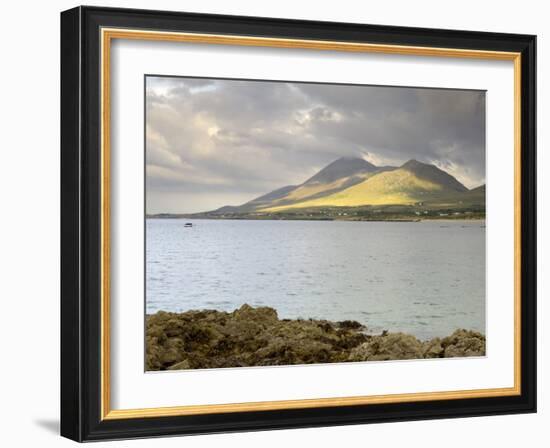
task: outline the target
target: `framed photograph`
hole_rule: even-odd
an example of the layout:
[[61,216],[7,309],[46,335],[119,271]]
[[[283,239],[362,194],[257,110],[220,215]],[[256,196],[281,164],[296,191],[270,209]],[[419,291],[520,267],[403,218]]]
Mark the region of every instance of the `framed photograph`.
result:
[[61,434],[80,441],[536,412],[536,321],[535,36],[89,7],[79,7],[61,13],[61,147],[62,323]]

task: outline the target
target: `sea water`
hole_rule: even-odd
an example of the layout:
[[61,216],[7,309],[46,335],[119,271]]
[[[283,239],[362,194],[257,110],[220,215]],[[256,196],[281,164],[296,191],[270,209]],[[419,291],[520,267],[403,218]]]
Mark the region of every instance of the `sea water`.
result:
[[[336,321],[357,320],[374,333],[384,330],[409,332],[421,339],[450,335],[457,327],[485,332],[485,226],[483,221],[362,222],[340,221],[213,220],[146,219],[146,313],[154,313],[159,310],[180,312],[195,309],[213,309],[231,312],[245,303],[254,306],[268,306],[276,309],[280,318],[312,318]],[[193,227],[186,227],[185,222],[192,222]]]

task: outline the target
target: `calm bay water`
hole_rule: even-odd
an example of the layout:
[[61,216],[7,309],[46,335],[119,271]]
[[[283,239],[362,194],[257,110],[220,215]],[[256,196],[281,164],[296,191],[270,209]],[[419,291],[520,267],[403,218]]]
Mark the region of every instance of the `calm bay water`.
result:
[[485,223],[477,221],[429,222],[258,221],[250,220],[194,220],[192,229],[183,226],[190,220],[168,219],[148,219],[146,225],[146,311],[151,314],[159,310],[180,312],[192,309],[212,309],[232,311],[245,303],[255,306],[270,306],[277,310],[280,318],[310,318],[334,320],[359,320],[375,333],[384,329],[410,333],[421,339],[447,335],[459,327],[485,332]]

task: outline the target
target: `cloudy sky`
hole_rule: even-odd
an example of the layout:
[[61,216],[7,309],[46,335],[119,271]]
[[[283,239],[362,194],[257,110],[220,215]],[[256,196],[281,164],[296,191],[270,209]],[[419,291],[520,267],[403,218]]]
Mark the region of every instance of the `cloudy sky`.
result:
[[148,76],[146,80],[146,195],[147,213],[187,213],[210,210],[226,205],[237,205],[282,186],[301,183],[332,161],[343,156],[359,156],[377,165],[400,165],[412,158],[439,166],[470,188],[485,183],[485,92],[476,91],[272,82],[200,79]]

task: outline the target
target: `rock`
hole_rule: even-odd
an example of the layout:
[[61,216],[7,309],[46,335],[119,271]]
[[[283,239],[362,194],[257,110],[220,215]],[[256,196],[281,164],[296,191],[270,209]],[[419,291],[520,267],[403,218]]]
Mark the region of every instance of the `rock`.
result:
[[247,304],[243,304],[241,307],[233,312],[234,317],[239,320],[244,320],[248,321],[252,320],[257,323],[261,323],[266,324],[272,323],[278,320],[278,316],[276,310],[272,308],[268,307],[262,307],[254,308]]
[[436,358],[440,358],[444,356],[444,348],[442,347],[440,338],[435,338],[429,341],[428,341],[423,344],[423,354],[424,358],[430,358],[428,359]]
[[337,323],[338,327],[344,329],[348,329],[365,330],[366,328],[364,325],[359,322],[351,320],[346,320],[338,322]]
[[189,361],[188,360],[184,360],[175,364],[174,364],[167,369],[172,370],[184,370],[191,369],[191,365]]
[[278,319],[276,310],[268,307],[255,308],[245,304],[231,313],[211,310],[193,310],[182,313],[159,312],[146,317],[146,370],[167,370],[280,365],[427,358],[463,356],[479,356],[485,354],[485,338],[482,334],[465,330],[457,330],[449,337],[422,342],[410,334],[386,332],[376,336],[364,334],[364,325],[354,321],[331,322],[326,320]]
[[369,361],[392,360],[415,359],[423,358],[422,343],[412,335],[401,333],[389,333],[386,335],[374,336],[368,341],[360,345],[352,350],[348,359],[350,361]]
[[441,344],[444,349],[444,357],[457,357],[480,356],[485,356],[486,352],[486,340],[485,336],[478,332],[460,329],[455,331],[452,335],[443,339]]

